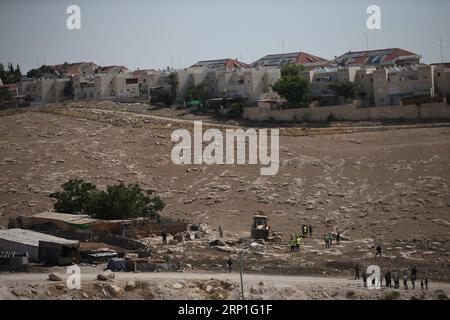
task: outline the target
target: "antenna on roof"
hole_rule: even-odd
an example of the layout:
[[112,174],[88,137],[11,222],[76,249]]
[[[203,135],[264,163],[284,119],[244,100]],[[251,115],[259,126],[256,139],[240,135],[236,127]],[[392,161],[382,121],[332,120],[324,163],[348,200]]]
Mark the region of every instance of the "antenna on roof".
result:
[[443,54],[443,47],[442,43],[443,41],[442,36],[438,38],[440,39],[438,40],[440,44],[440,48],[441,62],[444,63]]
[[368,52],[369,49],[369,45],[368,34],[366,31],[366,49]]
[[283,35],[281,38],[282,46],[282,51],[284,55],[285,52],[285,41]]

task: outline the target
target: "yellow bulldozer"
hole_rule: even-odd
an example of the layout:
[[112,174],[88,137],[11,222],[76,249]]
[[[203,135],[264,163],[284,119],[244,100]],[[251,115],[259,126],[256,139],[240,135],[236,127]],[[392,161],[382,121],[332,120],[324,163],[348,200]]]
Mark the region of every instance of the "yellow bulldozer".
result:
[[267,216],[262,214],[257,214],[253,216],[253,221],[251,229],[251,238],[256,239],[262,239],[267,240],[269,237],[270,232],[270,228],[268,225],[268,220],[269,220]]

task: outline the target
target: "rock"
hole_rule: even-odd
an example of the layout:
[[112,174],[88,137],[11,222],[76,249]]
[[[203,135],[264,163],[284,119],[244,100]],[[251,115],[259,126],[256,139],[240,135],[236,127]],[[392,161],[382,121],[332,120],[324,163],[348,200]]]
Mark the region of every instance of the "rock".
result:
[[131,291],[135,289],[136,287],[136,283],[134,281],[130,280],[131,281],[128,281],[125,287],[125,291]]
[[101,281],[106,281],[111,280],[115,278],[115,276],[114,272],[110,271],[111,270],[106,270],[106,271],[102,273],[97,275],[97,279]]
[[111,295],[115,297],[120,296],[121,296],[124,294],[124,290],[118,285],[110,283],[109,284],[105,286],[105,288]]
[[58,284],[57,286],[56,284],[56,289],[57,289],[61,291],[65,289],[67,287],[63,284]]
[[173,284],[173,288],[176,289],[181,289],[183,288],[183,284],[179,283],[180,282],[176,282]]
[[85,299],[89,299],[89,295],[85,292],[83,292],[82,295]]
[[260,286],[266,286],[266,282],[262,281],[261,281],[257,284]]
[[223,240],[219,239],[216,239],[209,241],[209,243],[208,243],[210,247],[215,246],[226,246],[226,244]]
[[49,273],[48,280],[53,281],[63,281],[63,279],[61,275],[62,274],[56,273],[51,273],[50,275]]
[[52,296],[51,292],[48,290],[45,291],[45,292],[47,296]]

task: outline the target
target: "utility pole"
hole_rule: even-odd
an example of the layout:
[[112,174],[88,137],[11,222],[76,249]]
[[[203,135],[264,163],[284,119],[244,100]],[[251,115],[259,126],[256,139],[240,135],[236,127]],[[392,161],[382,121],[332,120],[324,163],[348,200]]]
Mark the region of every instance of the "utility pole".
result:
[[243,261],[244,255],[248,252],[249,248],[247,248],[242,252],[240,260],[240,273],[241,291],[241,296],[242,300],[245,300],[244,295],[243,277]]
[[282,44],[282,51],[284,55],[285,52],[285,41],[283,35],[281,40]]
[[443,40],[441,36],[438,41],[439,41],[440,45],[440,52],[441,58],[441,62],[444,63],[443,52],[443,44],[442,46]]
[[367,32],[365,33],[366,37],[366,50],[368,51],[369,50],[369,46],[368,33]]

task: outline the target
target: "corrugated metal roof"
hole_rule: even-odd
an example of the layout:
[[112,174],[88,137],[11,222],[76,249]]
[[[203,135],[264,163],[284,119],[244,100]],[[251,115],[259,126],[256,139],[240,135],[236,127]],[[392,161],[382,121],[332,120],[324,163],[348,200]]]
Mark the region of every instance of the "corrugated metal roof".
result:
[[68,214],[53,212],[42,212],[31,217],[36,218],[55,220],[73,224],[87,224],[92,223],[98,221],[95,219],[89,218],[89,216],[85,215]]
[[51,242],[60,244],[71,245],[78,244],[79,242],[75,240],[70,240],[49,235],[29,230],[21,229],[17,228],[13,229],[0,230],[0,239],[1,239],[26,245],[37,246],[39,245],[39,241]]

